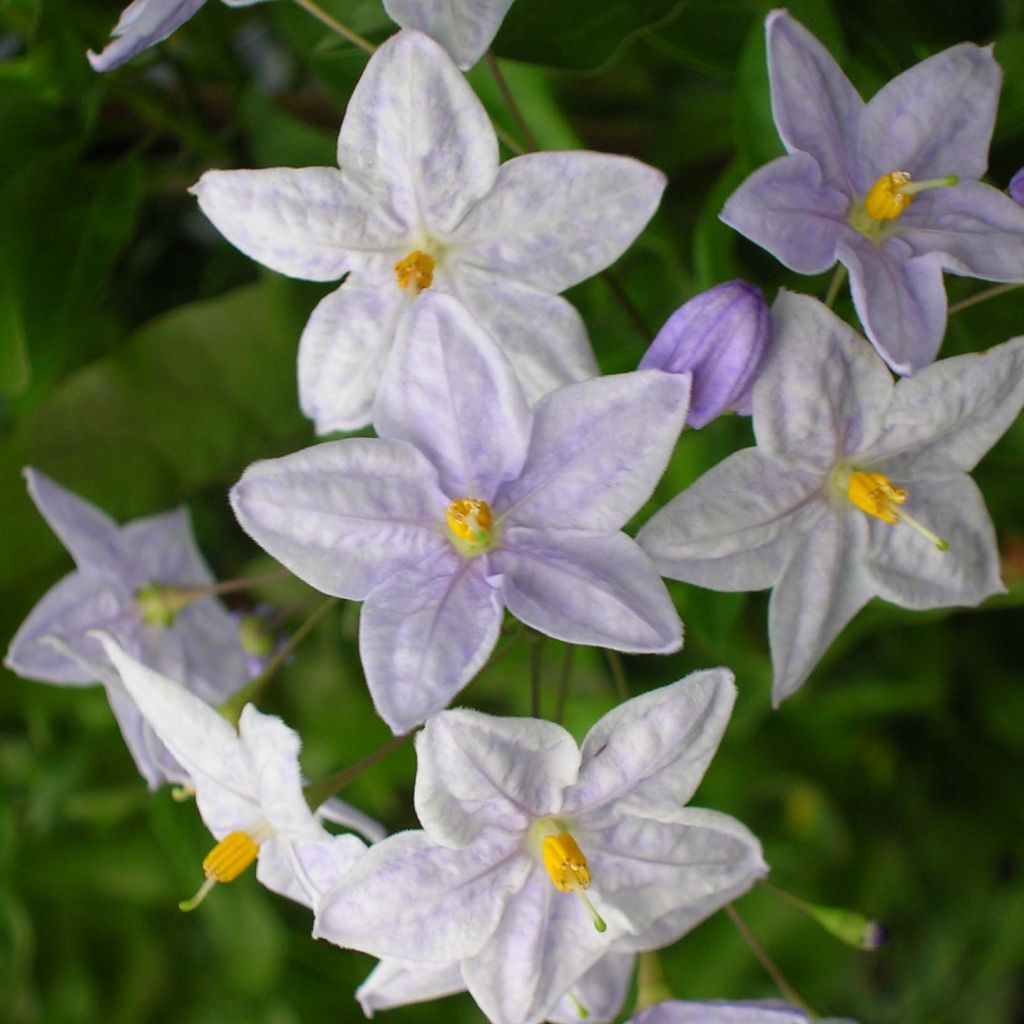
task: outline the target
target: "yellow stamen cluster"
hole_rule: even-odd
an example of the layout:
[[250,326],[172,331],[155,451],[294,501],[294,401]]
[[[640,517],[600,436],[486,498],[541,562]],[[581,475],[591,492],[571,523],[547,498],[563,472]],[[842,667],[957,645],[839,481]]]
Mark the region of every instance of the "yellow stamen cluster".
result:
[[586,889],[590,885],[591,877],[585,856],[572,836],[566,833],[551,835],[544,838],[542,846],[543,863],[556,889],[563,892],[573,891],[578,888]]
[[446,513],[446,522],[453,535],[459,540],[473,547],[482,547],[490,542],[490,532],[493,526],[493,517],[489,506],[484,500],[464,498],[453,501],[449,506]]
[[227,883],[234,880],[256,859],[259,849],[258,845],[248,833],[243,831],[236,831],[229,834],[214,847],[202,862],[203,871],[207,878],[211,878],[220,883]]
[[917,193],[928,189],[952,186],[958,184],[958,178],[953,176],[914,182],[910,173],[905,171],[894,171],[878,178],[865,197],[864,208],[869,216],[875,221],[892,220],[898,218],[913,201]]
[[394,270],[399,288],[405,290],[414,285],[418,293],[432,285],[435,268],[435,261],[432,256],[419,250],[414,250],[394,264]]
[[949,550],[949,543],[901,508],[908,500],[909,494],[907,490],[897,486],[883,474],[863,471],[855,471],[850,474],[846,490],[847,496],[851,503],[866,513],[891,525],[904,522],[927,539],[941,551]]

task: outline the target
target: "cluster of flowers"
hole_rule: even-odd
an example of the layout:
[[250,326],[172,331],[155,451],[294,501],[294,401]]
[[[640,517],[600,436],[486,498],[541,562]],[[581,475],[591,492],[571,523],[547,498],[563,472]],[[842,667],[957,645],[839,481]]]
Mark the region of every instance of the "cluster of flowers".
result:
[[[423,829],[392,835],[300,774],[298,735],[248,703],[235,725],[221,711],[250,679],[237,623],[211,595],[211,580],[181,511],[118,526],[35,470],[27,471],[30,495],[79,565],[44,597],[12,641],[6,664],[24,676],[75,686],[101,680],[139,769],[153,788],[168,780],[191,790],[217,844],[205,861],[202,895],[255,862],[263,884],[314,909],[314,934],[382,961],[356,994],[367,1012],[467,989],[492,1022],[610,1020],[622,1008],[637,953],[669,944],[766,873],[758,841],[741,823],[714,811],[684,808],[715,752],[731,712],[735,687],[727,669],[703,671],[627,701],[596,723],[580,748],[560,725],[445,708],[491,656],[506,610],[530,628],[569,643],[667,655],[682,646],[682,627],[661,575],[722,591],[773,588],[768,619],[776,702],[800,688],[838,632],[873,595],[912,609],[975,604],[1001,589],[993,525],[969,473],[1024,405],[1024,339],[932,364],[946,324],[942,271],[1024,282],[1024,209],[982,182],[1000,75],[989,50],[962,44],[894,79],[866,106],[821,44],[783,11],[767,21],[773,113],[789,153],[753,174],[726,203],[723,219],[804,274],[844,264],[870,345],[817,299],[783,291],[770,311],[755,287],[731,281],[689,301],[664,326],[635,372],[599,377],[582,319],[559,293],[605,268],[629,246],[659,205],[664,176],[632,159],[586,152],[532,153],[501,163],[489,118],[458,70],[480,57],[511,1],[476,4],[474,18],[441,24],[459,5],[388,1],[389,14],[440,39],[407,28],[377,50],[352,96],[338,141],[339,168],[208,171],[193,189],[205,214],[235,246],[273,270],[313,281],[345,280],[315,308],[299,345],[300,404],[322,433],[373,426],[377,436],[339,439],[250,467],[230,494],[240,525],[289,570],[325,594],[363,602],[358,641],[374,707],[398,736],[418,729],[415,808]],[[735,453],[655,514],[633,540],[622,529],[651,495],[685,424],[699,428],[727,410],[752,415],[757,446]],[[95,66],[109,68],[173,31],[203,0],[134,0]],[[666,1002],[641,1010],[634,1024],[804,1024],[805,1013],[784,1005]],[[325,819],[356,830],[371,842],[326,831]]]

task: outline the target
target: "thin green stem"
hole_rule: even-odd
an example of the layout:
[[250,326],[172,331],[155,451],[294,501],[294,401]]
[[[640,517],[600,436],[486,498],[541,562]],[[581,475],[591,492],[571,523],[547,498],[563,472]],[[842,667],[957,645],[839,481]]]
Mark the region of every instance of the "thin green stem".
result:
[[214,595],[226,594],[248,589],[267,583],[278,581],[291,575],[289,571],[283,568],[271,572],[254,576],[234,579],[194,588],[190,588],[196,597]]
[[295,3],[332,30],[368,54],[372,54],[376,51],[377,47],[362,36],[350,29],[321,8],[312,0],[294,0]]
[[342,790],[367,770],[413,737],[423,726],[418,726],[408,733],[394,737],[353,765],[346,767],[316,783],[308,785],[304,788],[304,794],[308,805],[313,811],[325,801]]
[[488,68],[502,97],[504,103],[517,127],[529,150],[539,150],[540,146],[530,129],[515,99],[501,70],[493,51],[488,50],[485,57]]
[[541,677],[542,647],[543,637],[535,633],[531,637],[530,660],[530,696],[531,718],[541,718]]
[[761,945],[733,904],[727,904],[724,909],[745,942],[770,976],[784,998],[805,1011],[812,1017],[818,1016],[799,993],[786,978]]
[[959,311],[977,304],[1010,292],[1024,286],[1020,283],[1010,283],[993,286],[950,306],[947,315],[951,315]]
[[630,699],[630,694],[621,657],[618,652],[605,648],[604,653],[611,672],[617,695],[622,702]]
[[843,284],[846,280],[847,272],[845,265],[839,264],[836,269],[829,286],[825,299],[825,305],[831,309]]
[[338,598],[327,598],[313,611],[290,638],[274,653],[261,673],[240,689],[224,702],[219,709],[222,715],[236,725],[245,704],[256,700],[264,690],[278,670],[291,656],[298,646],[323,618],[338,602]]
[[573,653],[573,647],[567,644],[563,653],[563,658],[559,673],[556,694],[556,704],[554,716],[554,721],[558,724],[562,723],[572,669]]

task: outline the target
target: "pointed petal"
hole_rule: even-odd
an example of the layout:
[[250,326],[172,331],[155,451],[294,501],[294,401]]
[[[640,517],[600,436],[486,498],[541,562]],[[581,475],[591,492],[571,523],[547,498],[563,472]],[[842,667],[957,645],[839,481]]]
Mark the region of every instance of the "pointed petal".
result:
[[48,641],[53,637],[69,648],[79,651],[87,659],[102,659],[102,651],[87,634],[90,629],[114,629],[123,619],[130,596],[119,583],[104,574],[76,571],[66,576],[53,586],[34,607],[13,638],[4,661],[5,666],[22,677],[65,685],[87,685],[100,681],[100,677],[83,664]]
[[1005,591],[1001,578],[995,531],[979,490],[969,477],[961,474],[944,480],[915,481],[907,484],[910,495],[905,510],[950,543],[948,551],[940,551],[926,539],[908,527],[871,520],[869,546],[865,556],[867,569],[880,596],[903,607],[922,609],[955,606],[975,606],[987,597]]
[[197,804],[208,827],[218,837],[231,831],[250,827],[259,816],[257,781],[239,738],[230,724],[216,711],[182,686],[160,675],[128,655],[109,635],[100,633],[97,637],[120,676],[126,690],[156,734],[188,772],[197,792]]
[[129,586],[145,581],[140,569],[132,564],[122,548],[117,525],[112,519],[95,506],[62,487],[46,475],[31,467],[26,467],[23,472],[26,480],[28,492],[40,513],[70,553],[79,567],[102,571],[121,578]]
[[124,525],[120,531],[120,543],[123,552],[137,568],[142,580],[177,586],[203,586],[214,582],[214,578],[196,544],[188,509],[182,506],[171,511],[134,520]]
[[[192,785],[192,777],[159,738],[119,679],[105,680],[106,695],[110,706],[129,752],[143,778],[152,792],[164,784]],[[111,666],[109,673],[117,676]],[[228,815],[232,814],[232,809],[228,807]]]
[[850,620],[876,592],[865,561],[869,546],[868,516],[854,509],[828,508],[812,530],[804,535],[782,577],[773,590],[769,605],[769,631],[773,668],[773,702],[776,706],[802,686],[832,642]]
[[630,699],[603,716],[588,733],[583,745],[579,780],[568,792],[562,813],[573,814],[615,802],[615,812],[632,810],[651,815],[663,807],[674,809],[689,801],[708,767],[728,723],[735,698],[734,676],[723,668],[694,673],[672,684]]
[[465,561],[446,543],[447,551],[418,565],[393,573],[368,595],[360,616],[360,651],[368,686],[377,712],[396,734],[402,734],[444,708],[484,665],[498,638],[503,612],[499,593],[485,577],[480,558]]
[[181,676],[190,690],[208,703],[219,705],[248,681],[249,673],[246,655],[241,645],[239,619],[231,615],[216,598],[209,597],[196,600],[178,614],[173,624],[163,637],[165,642],[176,646],[181,669]]
[[511,362],[530,403],[535,403],[552,391],[564,385],[598,376],[599,372],[582,318],[569,301],[471,265],[461,265],[456,268],[455,290],[469,309],[494,339]]
[[338,142],[338,164],[356,179],[396,221],[435,236],[450,233],[474,201],[489,192],[498,170],[498,142],[483,106],[442,48],[430,38],[415,31],[402,31],[383,44],[372,57],[351,96]]
[[387,836],[387,831],[383,826],[364,812],[337,797],[332,797],[315,809],[314,814],[320,821],[327,821],[358,833],[369,842],[378,842]]
[[812,157],[797,153],[771,161],[751,174],[728,199],[720,215],[724,222],[758,245],[766,249],[790,269],[803,274],[817,274],[835,264],[837,243],[853,231],[846,222],[850,200],[847,195],[822,181],[821,170]]
[[1017,338],[982,353],[972,353],[941,360],[897,384],[894,397],[884,419],[882,433],[871,448],[859,456],[865,465],[891,476],[904,479],[942,478],[971,470],[1016,419],[1024,402],[1024,338]]
[[384,0],[384,7],[390,17],[402,27],[422,31],[440,43],[462,71],[468,70],[483,56],[497,32],[513,0],[476,0],[454,4],[449,0]]
[[534,818],[557,813],[562,806],[565,789],[577,780],[581,751],[570,734],[559,725],[531,718],[500,718],[467,709],[447,710],[431,718],[416,739],[418,766],[415,787],[415,810],[424,829],[434,841],[451,846],[463,846],[473,841],[481,830],[491,825],[511,830],[526,829]]
[[443,965],[428,964],[391,958],[381,960],[355,993],[365,1015],[369,1018],[379,1011],[441,998],[466,990],[459,963]]
[[671,937],[676,938],[700,919],[686,914],[689,909],[698,907],[701,918],[735,897],[737,886],[748,887],[767,872],[758,840],[736,820],[716,812],[693,808],[679,808],[674,811],[660,810],[656,819],[633,814],[613,815],[606,821],[589,822],[586,817],[578,817],[576,832],[581,849],[586,853],[592,876],[592,897],[600,912],[615,911],[624,915],[635,933],[661,919],[670,919],[683,929]]
[[818,39],[784,10],[774,10],[766,20],[766,36],[773,117],[777,128],[789,152],[805,152],[816,160],[827,183],[851,195],[865,188],[854,147],[864,102],[834,59]]
[[230,243],[250,257],[282,275],[313,281],[333,281],[352,270],[372,279],[386,280],[407,239],[408,227],[393,218],[349,177],[332,167],[207,171],[192,189],[203,212]]
[[333,891],[348,873],[363,856],[368,847],[356,837],[351,835],[336,835],[313,841],[297,840],[290,842],[290,856],[292,868],[308,898],[307,904],[316,907],[319,901]]
[[356,949],[380,957],[396,957],[443,965],[475,955],[491,937],[507,905],[523,885],[534,862],[520,850],[520,837],[503,832],[486,833],[469,847],[454,849],[434,845],[422,831],[400,832],[371,847],[318,909],[313,937],[325,938],[344,948]]
[[[312,908],[316,894],[308,886],[293,853],[291,842],[284,836],[274,835],[260,844],[256,868],[256,879],[266,888],[293,901]],[[324,832],[325,841],[329,836]]]
[[[630,953],[612,953],[606,954],[571,987],[570,992],[575,1003],[566,995],[556,1004],[555,1011],[547,1017],[553,1024],[579,1024],[584,1019],[590,1024],[604,1024],[615,1019],[622,1008],[632,979],[636,958]],[[585,1019],[577,1011],[575,1002],[586,1011]]]
[[966,179],[980,179],[987,167],[989,145],[994,125],[1002,74],[990,48],[963,43],[928,58],[888,82],[869,102],[860,123],[859,149],[864,161],[868,187],[878,176],[900,170],[908,171],[918,180],[950,175]]
[[615,261],[632,243],[656,211],[666,182],[663,173],[632,158],[584,151],[529,153],[502,164],[492,190],[470,211],[455,232],[460,262],[467,262],[544,291],[559,293],[595,274]]
[[896,373],[907,374],[915,372],[935,359],[945,333],[947,304],[942,275],[942,260],[936,253],[913,257],[909,244],[897,235],[877,245],[861,237],[839,244],[839,257],[849,270],[851,291],[858,316],[868,337],[882,357]]
[[514,526],[503,532],[501,549],[492,553],[493,570],[505,575],[504,592],[507,609],[523,622],[542,633],[570,643],[595,645],[632,653],[671,653],[682,646],[682,627],[668,592],[647,556],[632,539],[622,533],[604,534],[571,530],[545,530]]
[[829,470],[840,457],[870,446],[881,429],[882,416],[891,399],[893,386],[890,374],[860,336],[819,301],[803,295],[782,291],[773,307],[775,334],[773,348],[753,394],[754,429],[759,447],[768,454],[813,473]]
[[375,438],[353,438],[321,444],[282,458],[258,462],[250,466],[231,492],[231,503],[241,525],[261,546],[301,578],[326,594],[358,600],[403,565],[452,549],[441,532],[448,500],[438,488],[435,470],[417,450],[400,442]]
[[825,477],[823,473],[812,473],[750,448],[730,455],[658,511],[639,532],[637,541],[663,575],[720,591],[744,591],[768,588],[777,581],[806,522],[814,516]]
[[98,72],[105,72],[121,66],[143,50],[161,41],[169,36],[204,4],[206,0],[134,0],[123,12],[112,34],[115,38],[98,54],[88,51],[87,56],[94,70]]
[[408,442],[425,454],[438,471],[441,488],[451,499],[475,498],[490,502],[501,483],[519,476],[529,443],[532,415],[511,366],[496,344],[465,307],[453,296],[431,292],[422,294],[403,321],[382,383],[373,419],[379,435]]
[[691,377],[649,370],[597,378],[571,385],[552,393],[535,408],[534,428],[522,476],[504,486],[495,500],[495,511],[507,524],[607,532],[621,529],[651,494],[668,461],[686,417]]
[[901,218],[899,237],[908,244],[915,256],[931,253],[939,254],[943,267],[954,273],[995,281],[1024,282],[1024,208],[1003,192],[979,182],[968,181],[957,186],[922,193]]
[[299,394],[303,413],[315,422],[318,434],[361,429],[371,422],[374,402],[381,376],[399,323],[408,306],[409,298],[391,282],[377,286],[362,286],[350,276],[340,288],[326,296],[314,309],[300,339],[298,358]]

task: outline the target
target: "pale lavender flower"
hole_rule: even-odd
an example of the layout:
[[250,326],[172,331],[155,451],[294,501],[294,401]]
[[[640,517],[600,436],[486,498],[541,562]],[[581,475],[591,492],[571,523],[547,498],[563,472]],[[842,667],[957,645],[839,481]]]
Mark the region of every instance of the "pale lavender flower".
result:
[[[262,713],[249,703],[242,709],[237,732],[227,719],[182,686],[133,659],[106,633],[95,634],[119,674],[124,686],[155,733],[188,772],[199,812],[218,843],[202,863],[206,879],[197,896],[182,908],[194,907],[216,883],[231,882],[256,860],[256,878],[269,889],[311,907],[318,892],[337,881],[337,872],[346,870],[359,860],[367,847],[353,835],[333,836],[325,830],[306,802],[298,759],[301,744],[298,735],[279,719]],[[333,802],[331,819],[362,832],[373,841],[384,837],[380,826],[361,812],[337,800]]]
[[664,575],[717,590],[744,591],[773,587],[769,608],[769,632],[774,673],[773,699],[777,704],[800,687],[841,629],[868,600],[877,595],[906,608],[921,609],[976,604],[1002,589],[994,530],[980,493],[967,474],[1017,417],[1024,400],[1024,337],[1009,341],[986,352],[945,359],[898,383],[859,335],[817,300],[784,291],[774,305],[775,338],[770,358],[754,390],[753,422],[757,445],[730,456],[654,515],[637,537]]
[[[112,33],[114,40],[98,55],[89,50],[87,55],[93,69],[99,72],[105,72],[120,66],[141,52],[165,39],[199,10],[207,0],[134,0],[124,10]],[[235,7],[250,6],[263,0],[222,0],[225,4]]]
[[129,652],[162,673],[180,679],[202,699],[217,705],[249,679],[237,623],[214,597],[198,597],[158,622],[146,609],[154,587],[205,588],[215,581],[194,542],[186,508],[137,520],[120,527],[102,511],[63,488],[37,470],[25,469],[29,493],[42,515],[72,555],[78,568],[52,587],[29,614],[12,641],[5,660],[6,667],[26,678],[72,686],[102,682],[127,745],[141,773],[153,789],[166,780],[186,784],[189,778],[146,723],[96,641],[87,634],[97,628],[114,635]]
[[[670,1000],[649,1006],[633,1016],[627,1024],[813,1024],[809,1013],[794,1006],[776,1001],[738,1002],[719,1001],[703,1002],[689,1002]],[[819,1024],[854,1024],[830,1018]]]
[[640,361],[639,369],[659,369],[669,372],[692,372],[691,396],[687,424],[695,428],[702,427],[728,410],[750,415],[753,386],[765,359],[771,339],[771,314],[759,288],[739,280],[718,285],[692,298],[670,316]]
[[1011,198],[1019,205],[1024,206],[1024,168],[1022,168],[1014,174],[1009,183],[1008,192]]
[[346,280],[316,306],[300,340],[298,373],[301,406],[321,433],[361,428],[371,421],[373,400],[400,320],[424,291],[454,293],[498,341],[514,365],[532,402],[562,384],[595,376],[597,369],[581,317],[558,293],[603,269],[629,246],[656,209],[665,183],[661,173],[630,158],[588,152],[530,153],[499,166],[497,138],[484,108],[439,44],[419,32],[404,31],[383,45],[370,61],[349,102],[337,145],[340,168],[207,171],[193,189],[204,212],[232,244],[271,269],[298,278],[319,281]]
[[886,362],[898,373],[912,373],[934,360],[944,336],[947,306],[942,271],[996,281],[1024,282],[1024,211],[1004,193],[977,180],[985,173],[1002,74],[989,49],[962,43],[929,58],[893,79],[866,104],[819,41],[784,11],[774,11],[766,23],[772,105],[776,126],[789,153],[754,172],[727,201],[721,218],[798,273],[818,274],[839,261],[849,270],[854,305],[867,334]]
[[389,16],[403,28],[420,30],[430,36],[442,45],[460,69],[466,70],[476,64],[490,45],[514,0],[384,0],[384,7]]
[[664,585],[645,554],[621,529],[651,493],[667,462],[685,417],[690,376],[647,371],[589,380],[557,390],[531,410],[509,363],[471,315],[452,297],[430,292],[419,299],[401,328],[375,410],[376,438],[344,439],[250,466],[230,496],[242,527],[265,549],[304,580],[325,593],[365,602],[360,619],[360,649],[368,685],[377,710],[396,732],[405,731],[444,707],[486,662],[498,636],[505,608],[526,624],[560,640],[633,652],[671,652],[681,647],[681,625]]
[[609,953],[628,953],[667,944],[749,888],[766,870],[757,840],[740,823],[722,813],[682,807],[695,790],[716,749],[731,712],[735,692],[730,672],[717,669],[698,673],[619,705],[592,728],[581,749],[561,726],[536,719],[501,719],[468,710],[445,711],[432,718],[417,737],[418,770],[414,797],[423,831],[401,832],[372,847],[331,894],[316,903],[315,935],[378,956],[445,968],[458,961],[464,985],[494,1024],[535,1024],[556,1011],[562,1000]]

